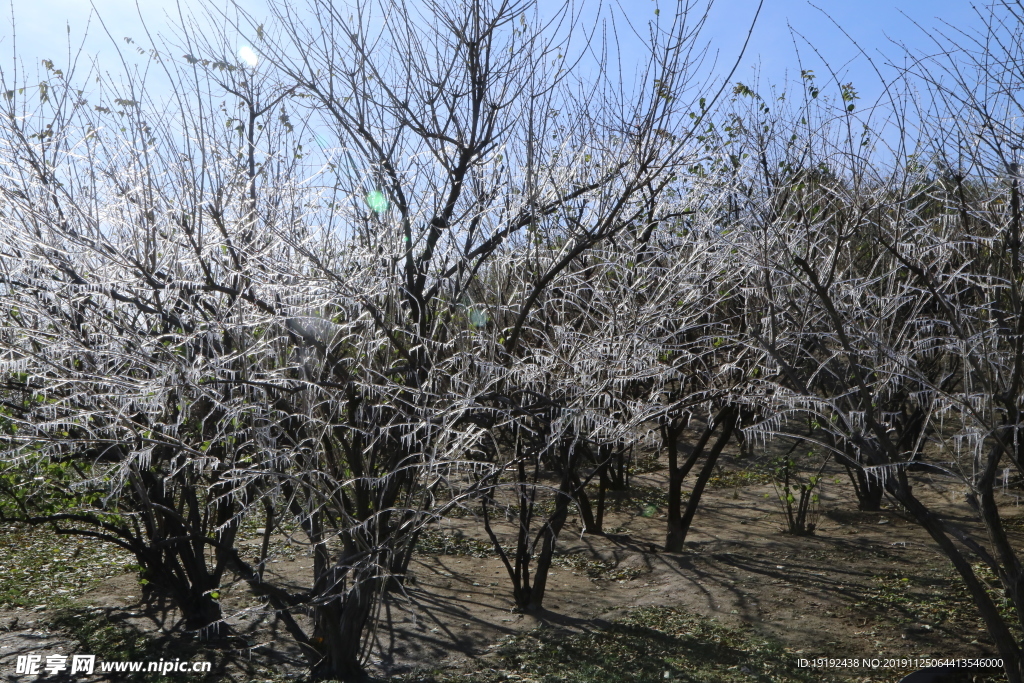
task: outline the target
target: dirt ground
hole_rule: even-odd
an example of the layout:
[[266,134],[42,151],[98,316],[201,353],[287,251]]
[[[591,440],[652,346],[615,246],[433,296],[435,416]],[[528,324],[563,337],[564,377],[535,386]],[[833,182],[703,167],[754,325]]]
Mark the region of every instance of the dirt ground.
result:
[[[426,661],[446,663],[455,668],[469,667],[504,635],[549,623],[569,630],[590,628],[639,606],[670,606],[710,617],[733,627],[752,627],[781,641],[795,658],[855,658],[859,659],[972,658],[997,656],[993,646],[952,569],[925,532],[894,508],[862,513],[844,495],[846,484],[823,496],[823,511],[813,536],[795,536],[782,532],[783,522],[771,484],[708,489],[682,554],[656,551],[664,541],[664,514],[646,518],[639,512],[612,514],[605,525],[620,531],[602,536],[582,535],[579,520],[573,520],[560,538],[563,555],[600,560],[623,578],[590,578],[585,570],[564,566],[554,569],[545,601],[546,612],[534,616],[513,613],[507,574],[499,558],[458,555],[419,556],[411,569],[416,583],[408,590],[409,607],[392,615],[394,628],[373,662],[384,673],[399,673]],[[919,494],[931,502],[942,501],[946,517],[972,528],[970,508],[945,486],[932,484]],[[851,680],[897,680],[907,668],[894,665],[892,677],[879,670],[836,670]],[[483,540],[476,522],[460,520],[446,524],[452,533]],[[662,477],[654,474],[638,478],[641,485],[662,486]],[[1012,496],[1005,514],[1019,515]]]
[[[682,553],[660,553],[666,527],[662,508],[625,497],[605,519],[606,536],[582,535],[578,519],[570,519],[560,538],[558,560],[549,580],[544,612],[527,616],[513,612],[510,582],[500,559],[488,550],[481,524],[469,516],[450,520],[431,532],[435,541],[453,542],[448,551],[421,552],[413,561],[405,591],[383,605],[370,671],[383,679],[427,668],[471,673],[492,666],[501,639],[543,626],[577,634],[601,627],[642,606],[674,607],[711,618],[727,626],[750,629],[780,641],[791,658],[878,658],[882,664],[824,670],[821,679],[848,681],[895,681],[912,668],[889,659],[993,657],[997,655],[960,582],[928,536],[896,508],[859,513],[844,475],[831,473],[823,490],[820,516],[813,536],[786,534],[772,484],[720,485],[708,488]],[[222,601],[240,638],[233,652],[250,666],[222,669],[222,679],[255,680],[299,677],[304,669],[280,624],[264,613],[239,584],[226,590]],[[70,603],[158,639],[175,638],[176,614],[154,603],[144,604],[135,574],[121,572],[98,583]],[[29,680],[13,674],[16,655],[40,650],[70,652],[77,648],[73,636],[52,623],[53,607],[43,599],[41,604],[0,610],[0,681]],[[972,514],[955,487],[923,477],[917,493],[965,528],[975,530]],[[269,572],[299,585],[309,579],[311,560],[305,551],[279,536]],[[1023,511],[1014,495],[1004,495],[1004,512],[1018,544]],[[658,471],[634,476],[636,490],[665,490],[665,473]],[[255,533],[246,543],[260,542]]]

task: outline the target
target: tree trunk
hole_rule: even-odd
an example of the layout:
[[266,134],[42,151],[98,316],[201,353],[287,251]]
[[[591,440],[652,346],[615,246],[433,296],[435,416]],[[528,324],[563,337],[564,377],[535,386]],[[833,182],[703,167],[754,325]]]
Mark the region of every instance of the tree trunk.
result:
[[169,546],[162,551],[153,551],[137,557],[144,568],[143,578],[148,581],[147,588],[172,595],[185,621],[185,629],[201,640],[216,640],[227,635],[228,629],[222,618],[221,604],[212,594],[219,588],[219,579],[208,571],[205,555],[194,555],[192,544],[178,543]]
[[373,607],[377,580],[370,577],[361,577],[357,575],[356,580],[344,596],[339,595],[314,608],[315,641],[321,649],[324,658],[312,669],[313,678],[319,680],[360,681],[367,677],[360,661],[363,641],[363,633]]
[[227,625],[223,622],[221,606],[217,599],[213,598],[209,592],[202,593],[198,591],[192,591],[192,596],[188,603],[188,609],[183,611],[185,619],[185,626],[186,630],[197,633],[200,640],[216,640],[227,635]]
[[909,492],[909,487],[896,480],[890,484],[890,492],[929,534],[952,563],[967,587],[1004,664],[1008,683],[1024,683],[1024,674],[1021,650],[1008,626],[980,580],[977,577],[970,563],[963,555],[946,533],[940,520]]
[[662,427],[662,437],[667,447],[669,460],[669,485],[667,519],[667,530],[665,548],[665,552],[681,552],[685,538],[685,531],[682,518],[682,484],[702,454],[711,436],[726,414],[728,407],[723,410],[706,426],[682,468],[678,466],[679,437],[689,424],[689,416],[675,420]]
[[602,531],[595,518],[589,498],[586,493],[578,474],[573,473],[572,478],[572,484],[576,493],[577,504],[580,514],[584,533],[601,535]]
[[861,467],[855,467],[847,466],[847,471],[853,484],[858,501],[858,509],[864,511],[879,511],[884,493],[884,489],[877,480],[867,475]]
[[709,452],[705,463],[690,494],[686,509],[680,523],[681,531],[679,539],[679,550],[681,550],[704,489],[713,471],[718,458],[731,436],[737,420],[738,412],[735,407],[730,405],[723,408],[716,420],[716,427],[719,419],[724,419],[722,432]]
[[546,588],[546,582],[552,561],[554,551],[558,536],[567,518],[570,499],[567,478],[563,478],[563,483],[555,504],[555,510],[541,532],[542,544],[542,549],[537,561],[533,579],[533,584],[528,592],[528,602],[522,606],[526,611],[533,612],[541,610]]
[[[669,461],[669,483],[667,517],[667,534],[664,548],[666,552],[678,552],[682,549],[681,506],[682,483],[687,473],[678,467],[678,433],[673,424],[664,429]],[[691,456],[699,455],[699,451],[695,448]]]

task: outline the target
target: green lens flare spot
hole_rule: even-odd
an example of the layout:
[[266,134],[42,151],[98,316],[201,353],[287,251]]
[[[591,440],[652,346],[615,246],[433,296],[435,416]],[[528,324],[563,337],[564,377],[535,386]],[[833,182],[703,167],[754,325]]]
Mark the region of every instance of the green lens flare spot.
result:
[[489,317],[486,312],[478,308],[471,308],[469,311],[469,321],[471,326],[475,328],[481,328],[486,327],[489,321]]
[[366,195],[365,200],[368,206],[375,212],[379,214],[385,212],[389,205],[388,200],[382,192],[378,191],[371,191]]

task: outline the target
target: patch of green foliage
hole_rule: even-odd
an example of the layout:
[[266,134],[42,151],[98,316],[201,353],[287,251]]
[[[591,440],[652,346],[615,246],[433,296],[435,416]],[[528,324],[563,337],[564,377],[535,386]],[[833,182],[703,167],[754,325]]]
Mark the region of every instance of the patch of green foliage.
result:
[[492,543],[488,540],[472,539],[463,535],[461,531],[448,532],[435,529],[427,529],[421,533],[417,542],[417,550],[425,554],[438,555],[446,555],[469,556],[481,558],[495,556],[497,554]]
[[562,568],[584,573],[591,579],[622,580],[630,580],[636,578],[645,572],[637,568],[617,568],[614,563],[590,557],[583,551],[564,555],[555,555],[552,560],[553,565]]
[[[984,623],[966,587],[958,575],[952,569],[948,569],[936,578],[913,575],[903,576],[891,573],[875,578],[876,587],[864,595],[862,600],[853,606],[867,612],[886,614],[902,625],[918,623],[953,635],[974,632],[980,635],[985,633]],[[987,587],[990,596],[1012,629],[1018,621],[1012,605],[1008,600],[1004,600],[996,578],[986,565],[975,564],[975,572]]]
[[716,488],[738,488],[747,486],[768,484],[772,482],[772,477],[770,472],[760,470],[751,468],[746,469],[726,470],[717,473],[709,479],[709,486]]
[[[607,490],[605,502],[606,512],[620,513],[624,512],[640,514],[647,508],[665,509],[668,504],[668,494],[666,488],[657,486],[633,484],[628,490]],[[588,486],[587,492],[592,506],[596,506],[597,502],[598,489],[596,483]],[[683,492],[684,499],[688,496],[688,492]]]
[[647,451],[641,453],[634,458],[629,469],[630,475],[656,472],[665,469],[665,465],[661,462],[657,451]]
[[22,524],[0,525],[0,608],[46,606],[58,606],[86,592],[102,580],[132,571],[135,559],[133,555],[111,544],[84,537],[58,534],[46,526],[33,527]]
[[87,481],[72,462],[55,462],[44,456],[32,455],[27,457],[0,464],[0,515],[15,520],[28,515],[44,515],[87,510],[99,519],[116,523],[123,518],[115,508],[107,509],[104,504],[104,483],[110,479],[109,473]]

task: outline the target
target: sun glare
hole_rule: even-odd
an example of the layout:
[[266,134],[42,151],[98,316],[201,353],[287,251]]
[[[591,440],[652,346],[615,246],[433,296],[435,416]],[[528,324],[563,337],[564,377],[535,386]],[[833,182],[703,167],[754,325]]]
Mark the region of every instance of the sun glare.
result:
[[250,67],[255,67],[260,59],[257,54],[250,46],[243,46],[238,51],[238,57]]

